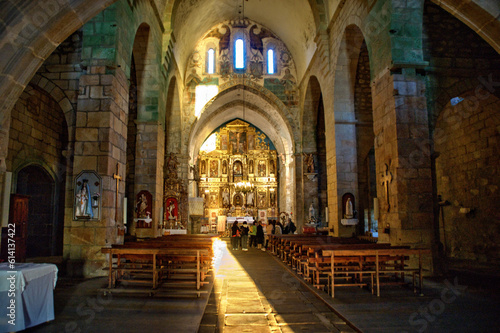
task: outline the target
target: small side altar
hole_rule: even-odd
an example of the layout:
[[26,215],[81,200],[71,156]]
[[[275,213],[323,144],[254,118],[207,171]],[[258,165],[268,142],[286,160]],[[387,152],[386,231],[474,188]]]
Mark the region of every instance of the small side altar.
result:
[[350,218],[346,219],[341,219],[341,224],[346,226],[357,225],[359,221],[358,219],[353,218]]
[[164,235],[168,235],[183,234],[187,234],[187,230],[185,229],[164,229],[163,231]]

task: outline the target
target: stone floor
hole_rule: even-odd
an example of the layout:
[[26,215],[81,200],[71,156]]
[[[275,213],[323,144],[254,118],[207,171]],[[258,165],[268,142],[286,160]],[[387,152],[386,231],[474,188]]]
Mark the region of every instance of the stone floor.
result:
[[498,284],[490,279],[480,280],[470,276],[452,275],[445,279],[426,279],[423,296],[416,296],[410,288],[391,286],[381,288],[381,297],[376,297],[366,290],[354,287],[338,288],[335,300],[322,291],[317,292],[303,282],[274,256],[256,249],[232,251],[223,246],[216,264],[215,277],[211,294],[203,294],[199,297],[150,297],[146,295],[104,295],[96,290],[106,285],[106,278],[76,281],[61,278],[55,291],[56,320],[25,331],[42,333],[53,332],[197,332],[201,333],[216,332],[375,332],[500,332],[500,300]]

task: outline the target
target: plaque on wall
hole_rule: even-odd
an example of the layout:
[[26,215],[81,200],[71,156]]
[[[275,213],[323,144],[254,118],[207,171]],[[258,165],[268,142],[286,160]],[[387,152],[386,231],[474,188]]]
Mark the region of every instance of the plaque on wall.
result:
[[102,203],[101,197],[102,189],[102,181],[100,176],[94,171],[83,171],[75,178],[74,191],[74,220],[91,220],[93,221],[100,220]]

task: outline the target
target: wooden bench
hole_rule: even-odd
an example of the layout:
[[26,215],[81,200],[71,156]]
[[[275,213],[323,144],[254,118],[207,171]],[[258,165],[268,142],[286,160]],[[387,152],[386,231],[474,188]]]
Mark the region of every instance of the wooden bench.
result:
[[[102,253],[109,254],[108,281],[108,288],[115,288],[117,281],[125,281],[129,284],[151,285],[152,289],[156,289],[161,281],[169,278],[171,274],[181,272],[182,269],[193,276],[192,282],[198,291],[204,283],[209,269],[203,263],[211,256],[207,250],[199,249],[169,248],[150,248],[116,247],[114,248],[102,248]],[[129,274],[133,275],[133,278],[124,278]],[[113,263],[113,258],[116,258],[116,264]]]
[[211,270],[214,253],[213,247],[216,236],[199,235],[171,235],[151,239],[128,242],[124,244],[116,244],[109,247],[102,248],[101,252],[107,254],[109,262],[107,269],[108,273],[108,289],[114,289],[119,281],[123,285],[143,285],[150,286],[153,291],[160,286],[171,285],[175,286],[186,285],[194,285],[199,292],[201,286],[207,283],[206,278]]
[[[431,254],[430,249],[413,249],[401,247],[393,247],[386,249],[342,249],[324,250],[322,254],[324,258],[330,256],[329,289],[333,298],[335,295],[335,287],[344,286],[353,286],[368,285],[363,280],[363,276],[370,275],[372,294],[374,291],[374,286],[376,286],[377,296],[380,296],[380,286],[383,284],[394,284],[394,282],[382,283],[380,278],[395,275],[399,275],[400,280],[398,284],[406,283],[404,280],[404,274],[412,274],[414,291],[417,292],[417,282],[416,278],[418,275],[418,288],[421,294],[423,286],[422,263],[422,256]],[[406,262],[410,256],[416,256],[418,259],[418,267],[409,267]],[[337,284],[334,278],[348,276],[350,283]]]

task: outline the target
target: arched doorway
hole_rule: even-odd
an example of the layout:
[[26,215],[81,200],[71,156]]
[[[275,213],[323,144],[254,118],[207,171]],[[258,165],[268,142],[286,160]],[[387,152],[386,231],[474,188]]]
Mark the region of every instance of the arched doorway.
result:
[[253,217],[254,221],[261,221],[265,224],[271,219],[277,219],[280,211],[277,195],[279,186],[280,165],[277,151],[274,144],[264,132],[250,123],[239,119],[234,119],[218,127],[206,138],[197,155],[199,177],[198,186],[200,195],[204,198],[205,206],[204,216],[211,229],[214,229],[216,224],[221,223],[220,217],[228,216],[228,221],[233,217]]
[[17,180],[17,193],[29,196],[29,211],[27,228],[26,255],[27,258],[52,256],[60,254],[62,249],[58,246],[62,237],[62,227],[63,223],[57,218],[58,214],[57,205],[55,205],[55,196],[60,193],[56,189],[56,183],[52,177],[41,167],[37,165],[30,165],[18,171]]

